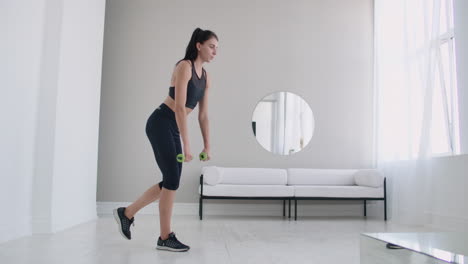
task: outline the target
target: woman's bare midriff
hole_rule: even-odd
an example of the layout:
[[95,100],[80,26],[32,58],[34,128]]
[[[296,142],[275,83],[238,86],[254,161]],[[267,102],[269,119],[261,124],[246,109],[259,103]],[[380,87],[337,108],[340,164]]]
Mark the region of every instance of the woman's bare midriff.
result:
[[[173,99],[169,96],[167,96],[167,97],[163,103],[167,105],[171,110],[175,112],[175,103],[174,99]],[[186,107],[186,111],[187,115],[193,111],[193,109]]]

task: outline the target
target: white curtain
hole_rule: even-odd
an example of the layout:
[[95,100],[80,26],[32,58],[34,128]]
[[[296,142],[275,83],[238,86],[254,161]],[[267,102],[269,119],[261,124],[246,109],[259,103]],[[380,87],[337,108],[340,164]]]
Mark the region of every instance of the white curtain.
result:
[[283,154],[283,152],[285,141],[285,133],[284,129],[285,123],[285,92],[278,92],[273,95],[275,101],[274,114],[273,118],[274,122],[273,127],[273,153]]
[[301,151],[309,142],[313,133],[314,123],[314,119],[310,108],[303,98],[295,94],[286,92],[284,98],[285,111],[284,130],[284,145],[281,154],[286,155],[292,154]]
[[437,81],[436,74],[439,59],[441,10],[441,0],[375,0],[375,81],[376,91],[377,161],[403,160],[427,157],[431,152],[431,132],[433,116],[433,92]]
[[[426,158],[430,156],[437,144],[432,134],[444,131],[440,126],[441,117],[447,120],[449,105],[441,103],[445,89],[438,76],[441,71],[440,59],[441,30],[446,31],[450,27],[444,18],[450,5],[449,0],[375,0],[375,32],[375,65],[376,139],[376,156],[377,166],[387,178],[387,188],[390,200],[389,207],[391,217],[398,221],[416,224],[427,224],[426,214],[432,210],[431,195],[433,185],[427,171],[431,166],[431,160]],[[444,138],[443,134],[439,139]]]
[[285,93],[285,116],[284,137],[284,142],[285,142],[282,154],[285,155],[291,154],[300,151],[300,136],[301,131],[298,129],[300,126],[300,104],[301,98],[291,93]]

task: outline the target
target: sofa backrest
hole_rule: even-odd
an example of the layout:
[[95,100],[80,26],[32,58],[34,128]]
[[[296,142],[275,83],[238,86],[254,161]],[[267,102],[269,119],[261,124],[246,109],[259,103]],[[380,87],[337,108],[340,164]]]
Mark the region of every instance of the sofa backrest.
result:
[[[205,183],[212,185],[219,184],[244,185],[287,185],[287,173],[285,169],[269,168],[239,168],[219,167],[215,168],[218,170],[212,170],[216,173],[211,173],[211,168],[207,168],[202,170],[202,174],[205,171],[207,177],[216,179],[211,179],[211,182],[205,179]],[[214,178],[213,175],[217,175]]]
[[355,185],[354,174],[359,170],[349,169],[320,169],[298,168],[287,168],[288,177],[287,184],[290,185],[341,185],[339,186],[348,185]]
[[384,177],[378,170],[372,169],[326,169],[294,168],[283,169],[273,168],[233,168],[225,167],[210,166],[206,167],[202,167],[202,171],[204,182],[209,185],[225,184],[238,185],[327,185],[350,186],[355,185],[371,187],[381,187],[384,181]]

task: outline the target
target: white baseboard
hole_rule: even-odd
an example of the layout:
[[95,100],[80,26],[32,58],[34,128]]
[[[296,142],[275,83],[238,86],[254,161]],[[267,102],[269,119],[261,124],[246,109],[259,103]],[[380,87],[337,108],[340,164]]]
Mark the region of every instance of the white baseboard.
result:
[[23,237],[30,236],[32,233],[31,228],[31,224],[28,219],[29,218],[25,218],[21,219],[15,219],[14,221],[10,221],[5,224],[6,225],[0,226],[0,243],[4,243],[5,242]]
[[52,233],[51,218],[49,217],[33,217],[32,222],[32,232],[35,234],[48,234]]
[[52,217],[34,217],[32,220],[32,234],[51,234],[59,232],[75,226],[84,223],[97,219],[97,215],[95,209],[93,208],[85,213],[80,212],[79,214],[74,215],[70,214],[66,215],[61,215],[54,218],[54,222],[52,224]]
[[399,209],[401,210],[396,210],[392,212],[392,218],[395,223],[397,223],[407,225],[427,226],[428,224],[428,217],[423,213],[419,211],[413,210],[403,210]]
[[97,219],[97,215],[95,209],[91,210],[93,211],[87,211],[89,212],[85,213],[80,212],[80,214],[74,215],[70,214],[65,216],[63,215],[59,217],[56,218],[53,228],[52,232],[54,233],[59,232],[78,225],[81,224],[89,222],[94,220]]
[[[173,210],[173,215],[198,215],[198,203],[175,203]],[[112,211],[116,208],[121,207],[125,207],[131,204],[130,202],[97,202],[97,214],[100,215],[112,214]],[[159,210],[158,203],[152,203],[145,207],[137,213],[139,214],[150,215],[159,215]]]
[[[259,216],[282,216],[283,209],[281,201],[276,204],[255,204],[250,201],[243,203],[210,203],[210,201],[204,201],[203,206],[203,215],[236,215]],[[363,216],[363,205],[359,203],[347,204],[334,203],[326,204],[302,204],[298,201],[298,216]],[[198,216],[199,210],[199,203],[174,203],[173,215],[189,215]],[[131,202],[97,202],[97,211],[98,215],[112,214],[113,209],[120,207],[127,207]],[[153,203],[139,211],[139,214],[152,215],[159,215],[158,203]],[[378,211],[371,214],[375,209],[381,209],[373,205],[367,205],[368,215],[377,215],[383,217],[383,212]],[[291,216],[294,216],[294,202],[291,202]],[[286,215],[288,215],[288,203],[286,203]]]
[[467,232],[468,230],[468,219],[466,218],[455,216],[450,216],[442,215],[430,212],[431,213],[426,213],[426,217],[428,218],[428,222],[427,226],[439,229],[442,229],[450,231],[454,231]]
[[468,218],[456,216],[451,216],[438,214],[433,212],[426,212],[403,210],[399,210],[394,212],[394,222],[399,224],[423,226],[436,229],[451,231],[468,232]]

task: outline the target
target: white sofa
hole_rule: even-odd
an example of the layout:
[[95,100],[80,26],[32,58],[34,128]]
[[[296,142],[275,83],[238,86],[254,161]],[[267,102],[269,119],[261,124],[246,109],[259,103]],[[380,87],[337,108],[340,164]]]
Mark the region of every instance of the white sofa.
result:
[[297,220],[297,200],[364,200],[364,216],[366,216],[366,200],[384,200],[384,219],[387,220],[386,207],[386,180],[378,170],[370,169],[357,170],[353,169],[326,169],[292,168],[285,169],[269,168],[233,168],[210,166],[202,168],[199,191],[200,196],[199,207],[199,215],[201,221],[203,213],[203,199],[236,199],[283,200],[283,216],[285,216],[285,203],[289,201],[289,218],[291,214],[291,199],[295,204],[295,220]]

